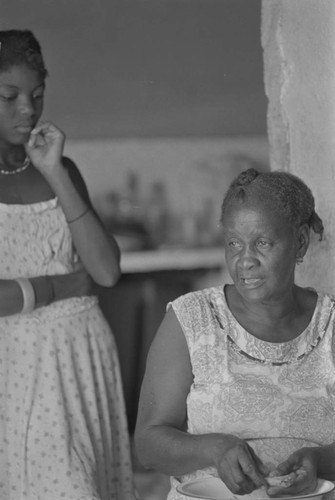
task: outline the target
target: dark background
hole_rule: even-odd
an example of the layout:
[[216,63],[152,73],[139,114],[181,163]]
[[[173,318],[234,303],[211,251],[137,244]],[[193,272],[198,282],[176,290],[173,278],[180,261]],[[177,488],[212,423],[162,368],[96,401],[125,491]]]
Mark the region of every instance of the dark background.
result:
[[266,135],[266,98],[264,94],[262,52],[260,44],[260,0],[2,0],[0,10],[0,29],[17,28],[31,28],[41,42],[50,72],[45,114],[66,130],[69,138],[161,137],[172,136],[178,137],[244,135]]

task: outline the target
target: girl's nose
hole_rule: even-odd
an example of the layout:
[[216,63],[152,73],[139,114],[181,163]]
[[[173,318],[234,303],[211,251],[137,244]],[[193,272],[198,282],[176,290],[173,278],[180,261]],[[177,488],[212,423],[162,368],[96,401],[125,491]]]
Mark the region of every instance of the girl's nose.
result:
[[27,98],[21,98],[21,99],[18,105],[18,109],[21,115],[24,116],[33,116],[35,112],[34,106],[30,98],[26,97]]

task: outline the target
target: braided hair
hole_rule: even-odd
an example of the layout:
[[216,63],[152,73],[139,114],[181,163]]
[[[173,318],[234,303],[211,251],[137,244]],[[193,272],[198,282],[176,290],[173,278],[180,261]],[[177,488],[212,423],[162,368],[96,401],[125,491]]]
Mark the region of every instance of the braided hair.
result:
[[246,201],[252,199],[259,199],[266,202],[280,214],[285,217],[292,227],[297,228],[306,223],[319,236],[320,242],[322,239],[324,228],[322,220],[315,211],[315,203],[313,194],[306,184],[298,177],[285,171],[260,172],[253,168],[248,169],[248,170],[241,172],[231,184],[228,189],[223,200],[221,210],[221,222],[223,223],[226,210],[229,205],[234,201]]
[[0,72],[9,70],[11,67],[24,64],[31,69],[38,72],[41,77],[45,79],[48,73],[45,66],[40,45],[36,38],[30,30],[5,30],[0,32]]

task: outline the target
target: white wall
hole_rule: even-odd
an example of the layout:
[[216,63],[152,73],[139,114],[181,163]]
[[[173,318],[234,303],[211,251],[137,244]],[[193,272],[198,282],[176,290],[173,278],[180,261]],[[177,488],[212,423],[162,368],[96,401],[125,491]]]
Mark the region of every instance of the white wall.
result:
[[335,185],[335,92],[335,2],[331,0],[263,0],[262,15],[262,40],[264,52],[266,90],[269,98],[268,123],[270,148],[271,168],[284,168],[305,180],[315,195],[317,212],[323,220],[325,227],[325,239],[320,244],[315,237],[303,265],[299,266],[297,275],[300,283],[335,293],[335,205],[334,201]]

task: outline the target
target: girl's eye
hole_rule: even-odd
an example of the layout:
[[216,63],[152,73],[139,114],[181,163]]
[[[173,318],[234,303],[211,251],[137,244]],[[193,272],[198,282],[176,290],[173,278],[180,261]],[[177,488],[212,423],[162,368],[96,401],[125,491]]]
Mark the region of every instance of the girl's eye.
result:
[[44,98],[44,94],[35,94],[37,95],[33,96],[34,100],[42,99]]
[[16,99],[16,95],[1,95],[1,99],[5,101],[12,101]]

